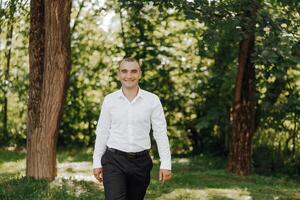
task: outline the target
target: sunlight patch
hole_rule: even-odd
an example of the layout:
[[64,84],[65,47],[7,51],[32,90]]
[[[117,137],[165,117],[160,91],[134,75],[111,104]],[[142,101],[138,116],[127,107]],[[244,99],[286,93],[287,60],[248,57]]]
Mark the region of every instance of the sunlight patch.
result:
[[73,169],[83,168],[91,166],[91,163],[89,162],[63,162],[65,163],[60,163],[58,164],[58,168],[75,168]]
[[157,198],[157,200],[161,200],[182,199],[188,199],[207,200],[212,199],[215,197],[223,197],[232,199],[237,200],[252,200],[252,198],[250,195],[249,191],[246,190],[248,189],[241,189],[238,188],[234,189],[176,189],[172,191],[173,192],[161,196],[161,197]]
[[177,159],[173,162],[178,163],[190,163],[190,159],[186,158],[179,158],[181,159]]
[[208,194],[208,197],[219,196],[221,196],[238,200],[250,200],[253,198],[250,195],[249,191],[246,189],[241,189],[238,188],[234,189],[207,189],[203,190]]
[[60,174],[55,178],[59,180],[58,181],[60,180],[67,179],[73,179],[79,181],[83,180],[86,181],[91,181],[95,182],[96,180],[93,175],[89,175],[79,174],[76,175],[68,173],[62,173]]
[[17,161],[5,162],[0,165],[0,168],[1,172],[5,171],[5,173],[10,173],[21,172],[25,171],[25,169],[26,165],[25,167],[26,162],[25,159],[24,159]]
[[71,177],[65,178],[68,176],[59,176],[61,177],[57,177],[54,181],[50,183],[50,187],[52,191],[58,190],[60,191],[62,190],[69,195],[77,197],[82,197],[80,196],[90,192],[88,191],[94,187],[99,188],[102,192],[104,189],[102,184],[98,184],[92,183],[91,182],[87,183],[86,181],[82,181],[79,179],[86,180],[86,177]]
[[55,178],[59,181],[60,180],[67,179],[71,179],[79,181],[83,180],[84,181],[89,181],[96,182],[96,180],[93,175],[92,170],[93,169],[92,164],[91,162],[66,162],[58,164],[58,176]]

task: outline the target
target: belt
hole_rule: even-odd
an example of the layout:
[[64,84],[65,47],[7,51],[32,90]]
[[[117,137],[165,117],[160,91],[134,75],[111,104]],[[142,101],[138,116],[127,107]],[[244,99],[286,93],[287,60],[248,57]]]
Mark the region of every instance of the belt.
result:
[[128,158],[133,159],[144,156],[148,154],[149,150],[146,150],[138,152],[126,152],[118,150],[113,148],[107,147],[107,150],[115,154],[122,155],[122,156],[126,156]]

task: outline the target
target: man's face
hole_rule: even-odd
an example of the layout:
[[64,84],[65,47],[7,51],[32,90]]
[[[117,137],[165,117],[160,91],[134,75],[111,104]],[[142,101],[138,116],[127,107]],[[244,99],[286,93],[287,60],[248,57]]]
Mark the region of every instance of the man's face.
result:
[[121,82],[122,83],[122,87],[129,89],[136,88],[141,77],[141,71],[139,66],[138,63],[134,62],[123,61],[120,65],[118,72],[118,78]]

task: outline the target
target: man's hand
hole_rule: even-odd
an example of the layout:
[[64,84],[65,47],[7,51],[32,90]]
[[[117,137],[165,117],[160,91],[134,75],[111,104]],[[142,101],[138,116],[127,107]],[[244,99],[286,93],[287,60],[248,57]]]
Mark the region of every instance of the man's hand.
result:
[[159,180],[163,182],[171,180],[172,176],[171,170],[164,169],[160,169],[159,176]]
[[100,182],[104,181],[103,180],[102,168],[95,168],[93,169],[94,177]]

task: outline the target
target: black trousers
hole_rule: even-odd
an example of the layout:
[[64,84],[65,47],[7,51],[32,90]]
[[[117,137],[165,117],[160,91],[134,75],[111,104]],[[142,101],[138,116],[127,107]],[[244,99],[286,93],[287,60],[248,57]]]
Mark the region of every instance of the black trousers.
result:
[[102,157],[101,160],[103,172],[103,180],[105,196],[105,200],[143,200],[147,189],[150,183],[150,173],[153,166],[152,160],[148,152],[142,156],[134,157],[130,157],[106,150],[106,151]]

